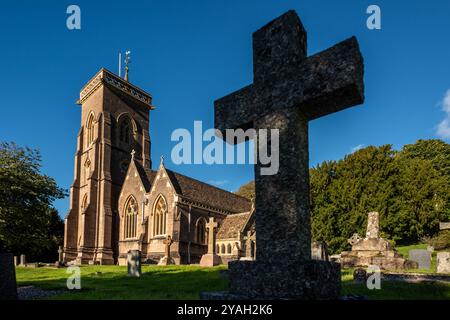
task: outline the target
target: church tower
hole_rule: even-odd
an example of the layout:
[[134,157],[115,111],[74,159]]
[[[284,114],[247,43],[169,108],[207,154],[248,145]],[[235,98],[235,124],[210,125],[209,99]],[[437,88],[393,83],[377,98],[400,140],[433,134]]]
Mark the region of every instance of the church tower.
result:
[[81,89],[80,98],[77,104],[81,105],[81,125],[78,137],[77,151],[75,157],[74,180],[70,190],[70,208],[65,220],[64,261],[68,262],[76,260],[77,263],[112,264],[117,261],[119,228],[118,221],[118,198],[131,157],[131,153],[134,149],[134,158],[142,163],[145,168],[151,168],[151,143],[149,133],[150,110],[154,109],[152,105],[152,97],[148,93],[133,85],[128,80],[128,67],[125,67],[126,73],[124,79],[115,75],[106,69],[102,69]]

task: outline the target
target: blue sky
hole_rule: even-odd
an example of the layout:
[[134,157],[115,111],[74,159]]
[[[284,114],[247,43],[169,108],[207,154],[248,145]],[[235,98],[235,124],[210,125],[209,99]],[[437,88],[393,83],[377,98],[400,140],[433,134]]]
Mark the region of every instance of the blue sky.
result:
[[[155,168],[162,153],[169,168],[232,191],[253,178],[253,169],[247,165],[175,165],[170,162],[170,152],[175,143],[170,141],[171,132],[177,128],[192,129],[194,120],[202,120],[204,129],[213,127],[213,101],[252,82],[252,60],[251,33],[290,8],[297,11],[308,33],[308,53],[313,54],[353,35],[357,35],[365,61],[366,102],[360,106],[310,122],[310,166],[325,160],[339,159],[359,146],[393,144],[395,149],[419,139],[438,138],[449,139],[450,97],[443,99],[450,87],[450,1],[366,1],[362,0],[328,1],[238,0],[170,1],[16,1],[2,2],[0,9],[0,28],[2,43],[0,52],[1,72],[0,82],[1,94],[0,140],[10,141],[40,149],[43,157],[43,171],[56,179],[59,185],[68,189],[72,182],[76,138],[80,124],[80,107],[75,104],[81,87],[103,66],[117,73],[118,51],[132,50],[131,82],[151,93],[157,108],[151,115],[152,156]],[[372,3],[381,7],[382,30],[369,30],[366,26],[366,9]],[[71,3],[81,7],[81,30],[70,31],[66,27],[66,9]],[[63,217],[66,213],[70,201],[66,198],[55,203]]]

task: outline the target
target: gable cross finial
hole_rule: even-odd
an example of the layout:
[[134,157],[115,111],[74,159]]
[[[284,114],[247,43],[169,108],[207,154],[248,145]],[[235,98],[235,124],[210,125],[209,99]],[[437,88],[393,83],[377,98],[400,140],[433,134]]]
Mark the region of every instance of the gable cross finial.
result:
[[128,49],[125,53],[125,60],[124,58],[125,66],[125,71],[124,80],[127,81],[129,80],[128,71],[129,73],[129,65],[131,62],[131,51],[129,50]]
[[134,149],[131,151],[131,159],[134,160],[135,154],[136,153]]

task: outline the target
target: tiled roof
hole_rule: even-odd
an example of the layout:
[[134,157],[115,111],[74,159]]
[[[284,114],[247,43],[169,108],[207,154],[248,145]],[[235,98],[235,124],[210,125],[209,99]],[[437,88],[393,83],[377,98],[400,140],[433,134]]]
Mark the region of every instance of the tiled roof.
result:
[[237,214],[233,214],[226,216],[218,230],[216,238],[219,240],[224,239],[238,238],[240,233],[245,227],[247,222],[251,215],[251,211]]
[[170,170],[166,169],[170,179],[177,193],[191,200],[209,205],[213,207],[219,208],[236,213],[241,212],[249,211],[251,207],[251,202],[246,198],[213,186],[195,179],[191,178]]

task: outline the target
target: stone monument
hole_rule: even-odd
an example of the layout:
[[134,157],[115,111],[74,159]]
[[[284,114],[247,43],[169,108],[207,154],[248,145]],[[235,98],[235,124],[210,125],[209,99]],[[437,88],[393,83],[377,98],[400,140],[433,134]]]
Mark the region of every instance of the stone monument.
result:
[[209,267],[221,264],[222,263],[221,259],[216,253],[216,233],[218,224],[215,222],[213,217],[209,217],[209,221],[206,225],[206,226],[208,230],[208,252],[201,257],[200,264],[202,266]]
[[438,252],[437,255],[437,272],[440,273],[449,273],[450,275],[450,252]]
[[[255,129],[257,141],[272,151],[272,140],[264,141],[260,129],[279,130],[279,144],[273,143],[279,154],[279,169],[276,174],[266,175],[262,172],[265,165],[258,159],[255,170],[256,209],[255,213],[258,251],[256,261],[230,261],[229,266],[229,297],[257,299],[336,299],[340,293],[340,266],[332,262],[311,260],[311,235],[310,231],[308,121],[363,103],[363,60],[357,40],[353,37],[315,55],[307,57],[307,36],[300,19],[294,11],[289,11],[253,33],[253,83],[215,102],[215,127],[224,133],[229,129]],[[203,294],[202,298],[217,298],[217,294]],[[228,143],[243,142],[237,140]]]
[[379,216],[378,212],[370,212],[368,215],[367,229],[365,238],[361,238],[358,234],[354,234],[349,240],[349,242],[352,246],[352,251],[341,252],[341,264],[343,268],[354,267],[359,267],[373,265],[380,267],[382,269],[396,270],[397,269],[410,269],[417,268],[417,263],[412,261],[407,260],[397,252],[390,242],[384,239],[379,236]]
[[311,251],[312,259],[316,260],[329,261],[328,250],[326,243],[322,241],[316,241],[318,242],[313,242],[311,246]]
[[140,277],[142,273],[141,268],[141,251],[137,250],[130,250],[127,254],[127,265],[128,275],[134,277]]
[[168,234],[167,239],[165,239],[163,243],[165,244],[165,255],[162,257],[158,263],[158,265],[171,265],[175,264],[175,262],[173,258],[171,257],[170,252],[170,246],[172,245],[173,241],[170,235],[169,236]]
[[25,254],[21,254],[20,257],[20,266],[26,266],[26,258]]
[[0,253],[0,300],[17,300],[17,288],[13,255],[9,253]]

